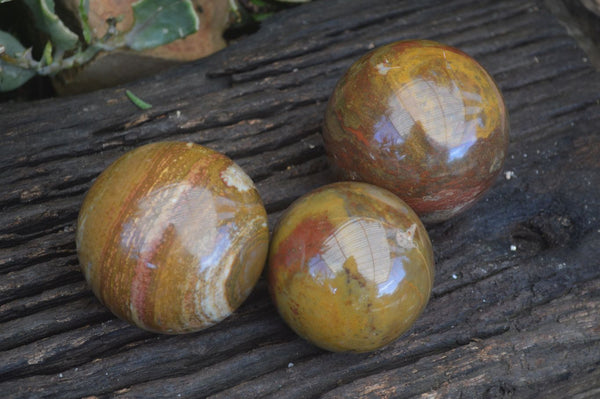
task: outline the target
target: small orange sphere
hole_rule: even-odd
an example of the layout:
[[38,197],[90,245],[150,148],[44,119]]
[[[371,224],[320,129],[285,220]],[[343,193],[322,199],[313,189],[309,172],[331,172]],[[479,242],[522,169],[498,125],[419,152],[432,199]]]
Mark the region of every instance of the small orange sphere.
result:
[[190,143],[165,142],[142,146],[124,155],[107,168],[97,179],[85,198],[78,219],[76,242],[79,260],[85,276],[94,293],[114,314],[146,330],[163,333],[182,333],[200,330],[215,324],[229,315],[246,299],[260,276],[268,252],[268,234],[266,212],[252,181],[231,159],[210,149]]
[[271,296],[285,322],[298,334],[318,346],[331,351],[365,352],[377,349],[396,339],[410,327],[423,310],[430,296],[434,274],[432,247],[426,231],[416,214],[401,200],[387,190],[366,183],[342,182],[322,187],[302,197],[292,204],[280,219],[273,233],[269,255],[268,280]]
[[420,216],[424,222],[440,222],[460,213],[474,203],[491,186],[501,170],[507,149],[509,125],[508,116],[501,93],[491,77],[479,63],[458,49],[430,41],[413,40],[392,43],[369,52],[352,65],[338,83],[328,103],[323,131],[325,147],[332,163],[343,179],[368,182],[388,189],[408,203]]

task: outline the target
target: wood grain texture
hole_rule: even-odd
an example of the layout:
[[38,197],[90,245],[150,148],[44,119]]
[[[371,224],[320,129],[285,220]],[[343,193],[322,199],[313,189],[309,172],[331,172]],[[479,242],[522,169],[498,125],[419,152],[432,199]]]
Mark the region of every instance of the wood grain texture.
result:
[[[126,86],[154,108],[141,112],[125,97],[125,87],[105,90],[82,96],[0,106],[0,335],[0,391],[12,398],[53,397],[259,397],[542,397],[546,398],[593,397],[600,393],[600,148],[600,74],[541,1],[452,1],[320,0],[280,14],[265,22],[260,31],[214,56]],[[75,254],[74,227],[83,196],[95,177],[119,156],[138,145],[161,140],[193,141],[228,154],[256,181],[273,225],[283,209],[299,196],[332,180],[319,135],[327,97],[346,68],[371,47],[407,38],[427,38],[458,47],[477,59],[493,76],[503,92],[511,119],[511,136],[505,168],[489,193],[467,213],[429,229],[436,257],[436,278],[431,301],[416,325],[396,342],[374,353],[357,355],[324,353],[294,335],[277,316],[262,279],[243,307],[223,322],[203,332],[177,337],[152,335],[118,321],[85,290]]]

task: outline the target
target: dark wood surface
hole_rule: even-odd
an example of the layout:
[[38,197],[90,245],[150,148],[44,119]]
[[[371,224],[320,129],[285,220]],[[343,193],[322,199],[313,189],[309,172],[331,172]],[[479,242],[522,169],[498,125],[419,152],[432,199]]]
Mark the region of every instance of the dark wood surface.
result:
[[[255,397],[300,398],[323,396],[330,398],[367,397],[471,398],[488,397],[600,398],[600,74],[542,1],[455,1],[321,0],[281,13],[266,22],[260,31],[211,57],[126,86],[81,96],[22,104],[0,104],[0,397],[19,398],[44,397]],[[407,38],[428,38],[459,47],[479,60],[501,85],[511,116],[511,140],[505,170],[487,196],[464,215],[429,228],[435,251],[437,273],[433,296],[423,316],[410,331],[390,346],[366,355],[325,353],[297,337],[283,324],[269,300],[263,279],[249,299],[231,318],[203,332],[181,336],[161,336],[145,332],[114,318],[87,290],[75,254],[74,231],[79,205],[95,177],[121,154],[141,144],[162,140],[194,141],[224,152],[235,159],[255,180],[269,212],[271,226],[292,199],[331,180],[319,133],[326,101],[337,79],[353,61],[373,46]],[[126,87],[153,106],[148,112],[137,109],[123,94]]]

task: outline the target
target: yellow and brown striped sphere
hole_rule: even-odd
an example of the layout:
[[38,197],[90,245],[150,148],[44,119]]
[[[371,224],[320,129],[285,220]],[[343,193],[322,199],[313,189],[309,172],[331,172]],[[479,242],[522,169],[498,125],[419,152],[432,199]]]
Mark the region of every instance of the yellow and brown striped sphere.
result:
[[432,247],[427,232],[418,217],[404,202],[387,190],[369,184],[353,182],[341,182],[322,187],[300,198],[289,207],[279,221],[273,233],[269,255],[268,278],[270,292],[280,314],[290,327],[301,336],[322,348],[333,351],[367,352],[381,347],[396,339],[410,327],[424,309],[432,289],[434,272]]
[[509,128],[508,115],[501,93],[492,78],[480,64],[458,49],[431,41],[412,40],[392,43],[372,50],[353,64],[338,83],[328,103],[323,131],[325,147],[334,166],[345,180],[358,180],[386,188],[408,203],[426,223],[443,221],[467,209],[492,185],[501,170],[507,149]]
[[163,142],[140,147],[122,156],[100,175],[86,196],[79,215],[76,241],[79,260],[86,278],[94,293],[114,314],[146,330],[163,333],[181,333],[202,330],[226,318],[246,299],[260,276],[268,252],[268,229],[265,209],[252,181],[238,165],[222,154],[193,143]]

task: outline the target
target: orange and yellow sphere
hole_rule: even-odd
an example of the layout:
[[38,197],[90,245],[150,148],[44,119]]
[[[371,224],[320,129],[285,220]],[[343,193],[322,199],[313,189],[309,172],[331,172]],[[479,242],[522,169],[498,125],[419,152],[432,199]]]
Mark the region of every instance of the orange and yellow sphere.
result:
[[488,72],[472,58],[458,49],[431,41],[413,40],[392,43],[372,50],[352,65],[338,83],[328,103],[323,131],[325,147],[333,165],[343,179],[368,182],[388,189],[408,203],[426,223],[443,221],[468,208],[490,187],[501,170],[507,149],[509,129],[508,114],[500,91]]
[[78,255],[85,277],[95,294],[114,314],[146,330],[163,333],[184,333],[204,329],[226,318],[246,299],[260,276],[268,251],[268,229],[265,209],[251,179],[232,160],[217,152],[192,143],[164,142],[140,147],[120,157],[99,176],[85,197],[78,219],[76,241]]
[[430,296],[434,275],[432,246],[426,231],[418,217],[404,202],[387,190],[369,184],[354,182],[341,182],[322,187],[298,199],[283,214],[273,233],[268,263],[268,283],[272,298],[282,318],[296,333],[320,347],[332,351],[366,352],[377,349],[395,340],[411,326],[423,310]]

